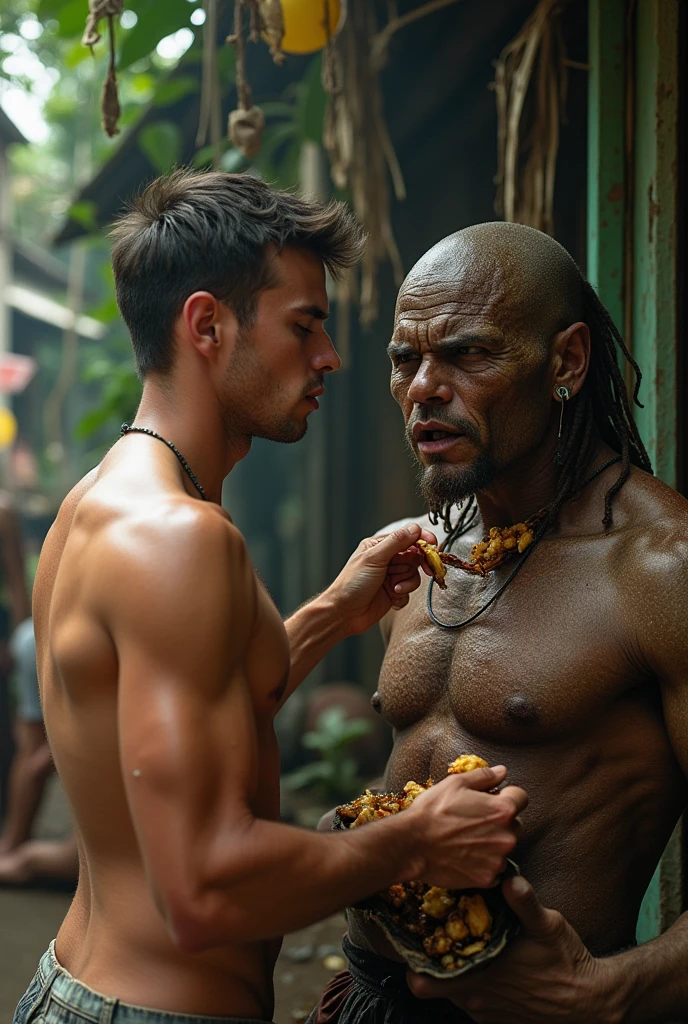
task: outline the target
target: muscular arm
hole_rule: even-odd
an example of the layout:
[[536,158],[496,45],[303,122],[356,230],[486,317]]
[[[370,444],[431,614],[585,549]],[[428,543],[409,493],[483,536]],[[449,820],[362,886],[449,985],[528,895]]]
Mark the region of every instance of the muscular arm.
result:
[[406,551],[419,537],[432,542],[435,537],[409,520],[392,526],[374,537],[362,541],[332,585],[320,595],[303,606],[286,621],[285,626],[289,640],[291,663],[289,681],[282,702],[292,693],[309,673],[336,643],[348,636],[361,633],[408,602],[408,595],[420,585],[418,567],[421,560],[418,551]]
[[[688,778],[688,647],[686,643],[685,623],[688,612],[688,549],[683,532],[667,537],[650,556],[653,560],[649,588],[642,588],[642,607],[638,608],[639,642],[647,667],[660,682],[666,726],[674,752],[684,772]],[[674,925],[658,938],[613,959],[614,970],[626,993],[624,1023],[641,1024],[688,1019],[688,913],[684,913]]]
[[[433,868],[458,875],[462,849],[457,811],[459,788],[440,785],[427,796],[436,803],[346,834],[320,835],[266,820],[254,809],[265,793],[256,791],[258,774],[276,788],[279,764],[260,738],[260,709],[249,689],[244,663],[255,614],[257,585],[240,534],[217,514],[184,510],[184,515],[165,517],[164,539],[156,523],[115,540],[112,553],[98,560],[99,570],[109,582],[102,613],[115,643],[119,661],[119,728],[121,767],[131,813],[154,898],[174,940],[188,951],[279,935],[319,919],[400,878],[413,876],[431,867],[424,847],[434,841]],[[515,844],[512,821],[519,809],[508,800],[473,791],[464,795],[475,801],[473,839],[463,844],[473,872],[497,872],[505,852]],[[440,867],[440,849],[446,851],[447,865]],[[475,789],[493,785],[487,778]]]

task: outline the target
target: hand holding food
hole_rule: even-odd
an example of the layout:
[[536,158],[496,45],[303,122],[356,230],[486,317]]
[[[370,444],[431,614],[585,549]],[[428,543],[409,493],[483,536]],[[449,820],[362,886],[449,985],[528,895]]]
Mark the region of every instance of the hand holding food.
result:
[[[489,888],[501,873],[514,874],[519,870],[504,858],[516,843],[516,816],[528,801],[523,791],[511,786],[499,794],[480,791],[481,776],[484,787],[494,783],[475,770],[488,767],[484,759],[466,753],[449,765],[448,778],[436,785],[430,779],[423,785],[410,780],[400,793],[366,794],[338,809],[334,828],[357,828],[403,811],[419,816],[418,827],[427,836],[428,856],[422,878],[396,883],[360,906],[365,915],[375,920],[412,969],[442,977],[453,977],[498,954],[517,929],[517,921],[497,888]],[[447,856],[447,830],[453,828],[456,835],[456,847]],[[457,802],[456,787],[467,790]],[[454,806],[454,815],[448,812],[447,801]],[[437,849],[437,860],[433,862],[433,851]]]
[[457,568],[467,573],[484,577],[504,561],[519,554],[523,554],[534,542],[537,529],[541,525],[544,515],[541,511],[523,523],[518,523],[508,527],[492,527],[482,541],[475,544],[471,548],[469,561],[465,561],[452,553],[441,550],[422,540],[417,541],[416,545],[423,555],[432,576],[440,589],[446,589],[446,581],[447,567]]

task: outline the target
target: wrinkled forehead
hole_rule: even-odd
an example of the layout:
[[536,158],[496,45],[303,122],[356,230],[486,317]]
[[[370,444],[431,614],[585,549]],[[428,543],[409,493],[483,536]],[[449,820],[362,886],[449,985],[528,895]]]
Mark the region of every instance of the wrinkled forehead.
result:
[[520,329],[523,317],[522,304],[518,301],[517,269],[511,266],[508,256],[484,253],[476,243],[458,240],[452,246],[436,247],[422,257],[408,275],[399,292],[395,314],[394,338],[411,342],[417,337],[424,336],[430,341],[461,330],[494,329],[505,335]]

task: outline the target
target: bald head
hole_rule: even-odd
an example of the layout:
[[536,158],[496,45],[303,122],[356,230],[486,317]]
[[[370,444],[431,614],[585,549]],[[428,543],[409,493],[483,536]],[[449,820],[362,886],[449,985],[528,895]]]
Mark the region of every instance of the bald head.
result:
[[397,316],[411,311],[420,303],[425,305],[434,298],[442,304],[466,304],[471,313],[476,314],[482,309],[505,330],[528,331],[545,340],[559,330],[583,318],[582,278],[575,263],[567,251],[551,237],[533,228],[508,222],[489,222],[471,226],[448,236],[431,248],[414,266],[403,283],[397,302]]

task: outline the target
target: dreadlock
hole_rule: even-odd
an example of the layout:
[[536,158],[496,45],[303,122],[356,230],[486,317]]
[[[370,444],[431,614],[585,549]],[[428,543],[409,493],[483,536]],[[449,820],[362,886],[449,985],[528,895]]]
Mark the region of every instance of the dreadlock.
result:
[[[556,454],[558,470],[555,497],[544,512],[541,529],[545,530],[554,525],[564,503],[576,496],[586,482],[598,435],[621,457],[618,475],[605,494],[603,524],[605,529],[612,525],[612,501],[629,476],[631,463],[652,474],[652,464],[633,417],[632,402],[642,409],[638,396],[642,373],[607,310],[568,253],[552,239],[531,228],[503,223],[493,225],[482,225],[457,233],[455,240],[473,230],[482,229],[481,237],[510,235],[510,243],[533,243],[533,235],[540,235],[538,250],[549,254],[560,267],[561,294],[565,294],[564,304],[567,309],[557,329],[578,319],[588,324],[591,340],[590,366],[585,382],[578,395],[571,401],[572,413]],[[477,515],[477,502],[474,494],[459,507],[459,519],[452,523],[453,502],[430,512],[430,521],[436,525],[441,521],[448,536],[455,538],[468,529]],[[636,374],[633,396],[630,400],[618,358],[618,351]]]
[[624,378],[617,359],[617,347],[635,372],[633,402],[642,409],[638,396],[642,375],[638,365],[625,344],[609,313],[590,284],[581,277],[583,296],[583,318],[589,327],[591,338],[591,355],[589,371],[584,385],[575,401],[575,409],[568,431],[558,452],[559,469],[556,494],[548,510],[547,526],[554,523],[563,504],[580,490],[590,463],[595,442],[595,428],[604,441],[622,456],[617,477],[605,494],[603,525],[606,529],[612,525],[612,501],[628,477],[632,463],[649,473],[653,472],[650,459],[636,426]]

